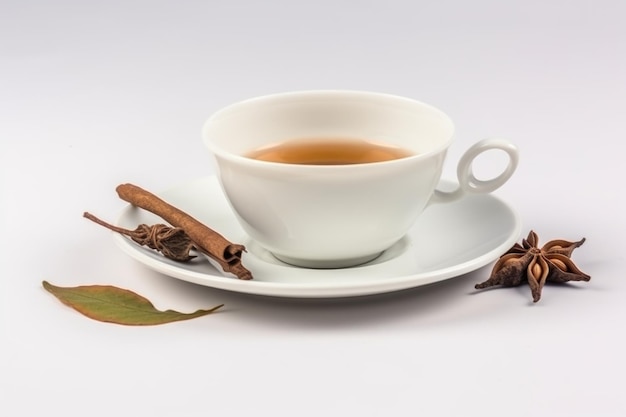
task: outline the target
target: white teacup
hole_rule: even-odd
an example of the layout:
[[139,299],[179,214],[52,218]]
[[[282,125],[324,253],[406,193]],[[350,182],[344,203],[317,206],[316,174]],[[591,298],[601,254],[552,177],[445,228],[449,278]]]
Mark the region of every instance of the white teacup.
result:
[[[435,190],[441,175],[446,152],[452,141],[454,128],[449,117],[435,107],[410,99],[381,93],[330,90],[285,93],[251,99],[228,106],[209,118],[203,128],[203,141],[216,158],[221,185],[242,227],[249,236],[279,259],[293,265],[316,268],[337,268],[358,265],[375,258],[405,235],[425,208],[431,203],[451,201],[470,193],[489,193],[505,183],[515,171],[518,161],[518,150],[510,142],[496,139],[483,140],[470,147],[460,160],[457,168],[459,187],[454,193]],[[391,161],[337,165],[310,165],[261,161],[248,156],[252,151],[287,141],[310,140],[314,138],[359,138],[408,150],[412,155]],[[508,165],[498,177],[485,181],[476,179],[472,170],[472,162],[481,152],[498,148],[509,155]]]

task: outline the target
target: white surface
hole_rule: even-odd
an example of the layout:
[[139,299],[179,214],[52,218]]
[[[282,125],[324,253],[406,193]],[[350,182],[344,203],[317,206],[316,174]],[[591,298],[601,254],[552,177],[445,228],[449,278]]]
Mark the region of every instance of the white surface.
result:
[[[626,372],[624,321],[626,314],[626,284],[621,238],[626,230],[622,141],[626,135],[623,114],[626,103],[626,4],[622,1],[420,1],[320,2],[14,1],[0,5],[0,169],[1,175],[0,414],[15,416],[48,415],[84,416],[135,415],[158,416],[254,415],[619,416],[626,414],[623,377]],[[553,238],[588,239],[572,256],[581,269],[593,277],[589,283],[546,286],[540,303],[532,304],[528,287],[475,292],[472,285],[487,278],[489,265],[460,278],[405,292],[345,301],[295,301],[236,294],[187,283],[154,272],[119,251],[108,233],[80,216],[85,209],[110,221],[125,205],[113,191],[120,182],[133,182],[154,191],[213,173],[213,165],[201,142],[200,129],[206,117],[227,104],[260,94],[314,88],[349,88],[396,93],[433,104],[449,114],[458,128],[449,160],[456,161],[468,145],[483,137],[500,136],[511,140],[521,148],[520,167],[511,180],[495,193],[521,214],[524,235],[532,227],[544,242]],[[43,279],[58,285],[109,284],[131,289],[151,299],[158,308],[188,311],[226,303],[219,313],[191,321],[146,328],[129,328],[92,321],[64,306],[40,287]],[[497,153],[478,176],[499,172],[502,162]],[[445,166],[444,178],[454,178],[453,166]]]
[[[169,260],[152,250],[138,245],[126,236],[115,232],[114,237],[120,248],[143,264],[166,275],[214,288],[244,293],[280,297],[309,298],[338,298],[380,294],[413,288],[460,276],[492,262],[509,249],[519,239],[521,224],[519,217],[507,204],[491,195],[475,195],[444,205],[436,205],[428,209],[404,237],[371,261],[351,268],[335,269],[316,269],[298,268],[280,261],[244,232],[227,202],[216,176],[193,180],[157,194],[166,201],[216,230],[232,242],[244,244],[248,251],[242,255],[243,264],[255,275],[253,280],[241,280],[223,272],[219,266],[215,267],[205,256],[199,256],[189,262],[183,263]],[[122,213],[117,224],[132,231],[140,224],[155,224],[163,221],[153,214],[129,205]]]

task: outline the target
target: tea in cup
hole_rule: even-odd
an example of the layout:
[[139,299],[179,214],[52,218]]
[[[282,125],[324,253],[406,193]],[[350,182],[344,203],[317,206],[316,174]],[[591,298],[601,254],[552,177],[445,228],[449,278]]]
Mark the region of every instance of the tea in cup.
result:
[[[250,238],[284,262],[301,267],[318,268],[341,268],[363,264],[377,257],[406,234],[426,207],[432,204],[453,201],[468,194],[492,192],[506,182],[515,171],[518,161],[518,150],[510,142],[498,139],[483,140],[470,147],[461,158],[457,167],[459,186],[453,193],[437,190],[448,148],[453,140],[454,126],[449,117],[434,107],[412,99],[381,93],[354,91],[322,90],[285,93],[254,98],[230,105],[214,114],[203,126],[203,141],[216,159],[220,183],[237,219]],[[492,149],[502,150],[509,155],[508,166],[494,179],[480,180],[473,174],[472,163],[479,154]]]

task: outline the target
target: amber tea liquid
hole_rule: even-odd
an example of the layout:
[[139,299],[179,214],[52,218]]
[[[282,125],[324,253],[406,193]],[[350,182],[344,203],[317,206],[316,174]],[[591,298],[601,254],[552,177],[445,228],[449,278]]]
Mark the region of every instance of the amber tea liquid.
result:
[[291,140],[252,151],[245,156],[250,158],[264,161],[293,164],[318,165],[339,165],[373,163],[398,159],[413,155],[413,153],[405,149],[360,139],[325,139],[307,139]]

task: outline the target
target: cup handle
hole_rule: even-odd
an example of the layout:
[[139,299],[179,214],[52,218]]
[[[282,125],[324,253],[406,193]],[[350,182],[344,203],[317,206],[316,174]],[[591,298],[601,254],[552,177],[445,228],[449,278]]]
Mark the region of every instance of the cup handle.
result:
[[[457,168],[457,174],[459,185],[456,190],[449,192],[436,189],[428,204],[437,203],[443,203],[456,200],[467,194],[474,194],[489,193],[495,190],[504,184],[512,175],[516,169],[519,161],[519,153],[517,147],[508,141],[501,139],[486,139],[478,142],[469,148],[463,155],[459,161]],[[494,178],[487,180],[481,180],[477,179],[473,172],[473,163],[475,158],[484,152],[493,149],[497,149],[506,152],[509,158],[508,165],[501,174]]]

